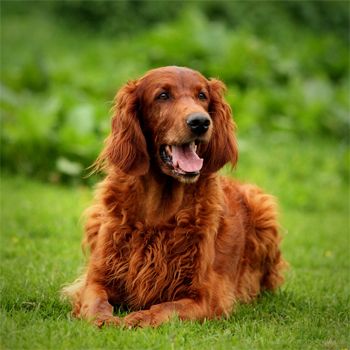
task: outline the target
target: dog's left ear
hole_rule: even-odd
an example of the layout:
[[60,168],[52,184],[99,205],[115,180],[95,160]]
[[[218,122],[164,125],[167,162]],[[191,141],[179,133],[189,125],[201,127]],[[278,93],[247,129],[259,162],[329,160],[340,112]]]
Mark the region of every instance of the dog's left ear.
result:
[[234,132],[236,127],[232,117],[232,112],[230,107],[224,99],[223,95],[226,90],[224,83],[216,79],[209,79],[209,92],[210,96],[209,113],[213,122],[213,131],[210,141],[203,154],[205,162],[204,169],[203,170],[208,173],[215,172],[229,162],[234,166],[236,165],[238,158],[238,150],[237,143]]

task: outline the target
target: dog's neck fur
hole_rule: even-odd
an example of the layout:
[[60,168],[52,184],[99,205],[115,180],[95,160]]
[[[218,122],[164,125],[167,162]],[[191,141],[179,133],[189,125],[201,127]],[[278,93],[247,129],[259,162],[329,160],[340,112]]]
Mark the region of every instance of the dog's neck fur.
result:
[[197,184],[184,184],[169,176],[150,171],[149,173],[139,178],[139,182],[144,195],[144,203],[140,203],[142,215],[145,221],[149,224],[155,222],[159,223],[159,219],[162,218],[166,222],[170,218],[174,216],[178,210],[184,206],[184,202],[189,192],[193,193],[193,187]]
[[219,191],[219,178],[217,174],[201,175],[195,183],[187,184],[181,182],[156,170],[152,172],[152,168],[147,174],[139,177],[134,177],[130,182],[130,175],[123,174],[115,168],[109,169],[109,174],[105,181],[103,188],[110,189],[112,185],[118,184],[112,196],[108,196],[108,201],[106,201],[107,208],[113,212],[115,207],[115,203],[123,204],[125,210],[125,202],[129,202],[127,218],[130,223],[142,222],[148,226],[156,226],[162,224],[166,225],[177,215],[180,210],[193,209],[196,203],[199,203],[201,199],[206,198],[213,192]]

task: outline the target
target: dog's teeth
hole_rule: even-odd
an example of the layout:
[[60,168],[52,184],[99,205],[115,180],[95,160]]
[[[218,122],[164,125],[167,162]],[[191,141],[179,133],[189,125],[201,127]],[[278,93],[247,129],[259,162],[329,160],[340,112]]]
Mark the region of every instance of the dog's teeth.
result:
[[172,150],[170,145],[166,145],[165,149],[167,154],[170,155],[172,154]]
[[197,149],[197,146],[194,141],[192,142],[191,142],[189,146],[191,150],[193,150],[195,153]]

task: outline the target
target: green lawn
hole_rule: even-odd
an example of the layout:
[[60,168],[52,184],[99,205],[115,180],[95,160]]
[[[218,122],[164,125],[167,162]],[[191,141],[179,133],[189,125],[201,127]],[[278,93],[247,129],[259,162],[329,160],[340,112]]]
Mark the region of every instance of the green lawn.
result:
[[229,320],[208,321],[203,324],[176,321],[156,329],[127,330],[112,328],[96,329],[82,321],[72,320],[69,316],[69,306],[60,301],[58,292],[62,284],[73,279],[84,261],[80,249],[81,229],[80,214],[92,198],[92,189],[84,187],[64,187],[34,181],[26,178],[3,174],[1,186],[1,349],[8,349],[250,349],[350,349],[349,322],[349,209],[346,159],[349,154],[345,146],[320,140],[296,140],[285,136],[269,135],[264,138],[241,139],[240,144],[241,151],[239,164],[235,175],[244,180],[256,182],[280,199],[282,230],[284,236],[283,251],[291,266],[284,287],[276,295],[263,295],[255,304],[239,306]]

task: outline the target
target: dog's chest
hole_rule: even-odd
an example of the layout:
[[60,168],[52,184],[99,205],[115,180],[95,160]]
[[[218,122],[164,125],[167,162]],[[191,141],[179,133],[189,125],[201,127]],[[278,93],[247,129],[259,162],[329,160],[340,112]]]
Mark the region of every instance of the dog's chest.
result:
[[157,303],[184,296],[190,292],[195,277],[193,272],[199,270],[201,246],[204,240],[205,233],[200,230],[187,229],[162,227],[155,228],[141,227],[133,230],[126,230],[116,235],[114,247],[115,249],[113,262],[110,266],[110,275],[115,285],[122,289],[126,303],[133,308],[142,308]]

